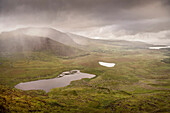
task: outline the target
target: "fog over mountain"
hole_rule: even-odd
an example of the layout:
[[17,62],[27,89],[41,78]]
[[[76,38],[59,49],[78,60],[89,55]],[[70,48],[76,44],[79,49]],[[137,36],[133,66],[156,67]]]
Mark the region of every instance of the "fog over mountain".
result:
[[[82,54],[83,51],[79,49],[71,47],[71,46],[64,45],[63,43],[59,43],[65,40],[60,40],[60,38],[58,38],[60,42],[52,39],[54,38],[50,38],[46,37],[48,35],[43,36],[43,37],[35,35],[28,35],[23,33],[22,31],[25,31],[26,33],[30,32],[31,27],[26,29],[21,29],[14,31],[8,32],[4,32],[0,34],[0,56],[15,55],[16,53],[25,54],[36,52],[44,52],[49,54],[53,54],[57,56],[71,56],[75,55]],[[60,33],[56,31],[55,30],[55,34],[58,33],[58,37],[63,36],[65,35],[61,33]],[[52,32],[52,29],[46,29],[48,32]],[[32,28],[33,30],[37,31],[39,29]],[[63,39],[68,39],[68,37],[63,37]],[[41,28],[42,32],[45,28]]]
[[123,40],[138,41],[142,41],[154,44],[170,44],[170,0],[54,0],[0,0],[0,32],[25,27],[51,27],[57,29],[61,31],[73,33],[84,36],[92,38],[103,39],[114,39]]

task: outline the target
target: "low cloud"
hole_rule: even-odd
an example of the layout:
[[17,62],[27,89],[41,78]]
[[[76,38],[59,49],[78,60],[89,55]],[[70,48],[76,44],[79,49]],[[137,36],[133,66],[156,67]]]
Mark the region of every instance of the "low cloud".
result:
[[[10,30],[21,27],[26,27],[30,26],[37,27],[52,27],[63,31],[70,32],[75,32],[79,34],[90,34],[91,37],[105,38],[109,38],[114,36],[120,37],[125,34],[131,34],[131,35],[152,33],[157,32],[166,31],[170,30],[170,4],[169,0],[54,0],[0,0],[0,31]],[[102,33],[100,29],[105,29]],[[98,30],[100,31],[98,35]]]

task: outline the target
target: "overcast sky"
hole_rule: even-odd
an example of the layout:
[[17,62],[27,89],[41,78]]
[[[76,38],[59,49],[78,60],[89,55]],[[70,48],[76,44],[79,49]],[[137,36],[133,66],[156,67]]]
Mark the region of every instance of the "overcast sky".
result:
[[0,0],[0,31],[10,30],[15,28],[33,26],[53,27],[60,30],[74,33],[94,38],[116,39],[137,40],[144,40],[154,42],[162,40],[162,43],[170,43],[170,0]]

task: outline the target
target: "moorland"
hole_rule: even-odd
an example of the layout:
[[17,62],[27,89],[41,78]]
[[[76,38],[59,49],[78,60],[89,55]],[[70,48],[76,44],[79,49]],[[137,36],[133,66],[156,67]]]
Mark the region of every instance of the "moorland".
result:
[[[141,112],[152,113],[161,113],[170,111],[170,49],[166,49],[152,50],[147,48],[154,45],[139,42],[133,42],[117,40],[96,40],[72,34],[68,34],[57,31],[53,29],[43,28],[39,29],[36,28],[32,31],[40,30],[44,33],[37,34],[40,36],[31,36],[22,32],[30,33],[31,27],[10,32],[1,33],[0,36],[0,112],[6,113],[11,112],[39,112],[46,113],[50,112],[68,113],[126,113],[137,113]],[[71,82],[71,84],[65,87],[51,89],[48,93],[42,90],[31,90],[25,91],[15,88],[15,85],[24,82],[46,79],[55,78],[64,71],[75,70],[96,75],[96,77],[90,79],[86,78]],[[115,67],[106,67],[99,65],[99,61],[116,63]],[[48,29],[48,34],[43,31],[47,31]]]

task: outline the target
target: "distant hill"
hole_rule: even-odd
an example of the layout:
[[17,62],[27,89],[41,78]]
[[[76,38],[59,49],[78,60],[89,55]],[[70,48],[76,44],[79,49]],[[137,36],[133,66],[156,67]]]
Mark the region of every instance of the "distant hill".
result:
[[65,33],[52,28],[44,27],[27,27],[29,28],[24,28],[18,29],[12,32],[24,33],[22,34],[37,36],[44,37],[48,37],[53,40],[57,41],[66,45],[72,46],[75,47],[85,47],[87,50],[87,46],[98,46],[102,44],[107,45],[111,45],[127,47],[138,48],[143,48],[148,47],[152,44],[143,43],[145,42],[133,41],[117,40],[109,40],[97,39],[93,39],[86,37],[74,34],[69,33]]
[[52,53],[59,56],[72,56],[81,54],[87,51],[91,52],[92,51],[104,51],[108,50],[111,51],[115,49],[117,48],[115,47],[132,48],[140,48],[144,49],[150,47],[151,45],[146,43],[140,42],[136,42],[120,40],[110,40],[92,39],[74,34],[61,32],[57,30],[50,28],[38,28],[31,27],[27,28],[23,28],[8,32],[4,32],[0,34],[0,52],[7,53],[12,53],[21,52],[32,51],[30,52],[37,51],[44,51]]
[[11,31],[17,33],[22,33],[27,35],[36,36],[45,37],[49,37],[51,39],[64,44],[66,45],[73,46],[78,45],[72,40],[73,39],[69,37],[66,33],[58,31],[58,30],[52,28],[42,27],[29,27],[25,28],[21,28],[14,31]]
[[151,46],[152,46],[152,44],[148,44],[144,42],[137,41],[133,41],[117,40],[112,40],[96,39],[91,39],[86,37],[73,34],[69,33],[67,33],[69,37],[78,44],[84,46],[90,46],[94,45],[95,47],[103,45],[109,45],[116,46],[120,46],[128,48],[147,48]]
[[144,48],[149,47],[153,44],[148,44],[144,42],[136,41],[132,41],[118,40],[96,40],[96,42],[109,45],[112,45],[125,47],[129,48],[127,47],[138,48]]
[[0,34],[0,52],[2,53],[6,52],[7,53],[26,52],[31,52],[38,51],[45,52],[49,52],[56,55],[61,56],[71,56],[76,55],[83,52],[82,51],[82,50],[72,47],[65,45],[59,42],[53,40],[47,37],[45,37],[31,36],[16,32],[12,31],[14,32],[5,32]]

